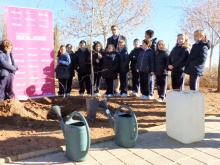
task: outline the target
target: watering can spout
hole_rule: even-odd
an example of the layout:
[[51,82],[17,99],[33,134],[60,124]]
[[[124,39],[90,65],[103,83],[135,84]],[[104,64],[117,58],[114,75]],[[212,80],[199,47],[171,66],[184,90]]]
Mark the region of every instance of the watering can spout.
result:
[[108,108],[107,101],[108,100],[103,100],[99,102],[99,106],[103,107],[105,109],[106,113],[108,116],[108,118],[110,122],[113,129],[114,129],[114,121],[113,117],[112,117],[110,112]]
[[56,114],[60,123],[60,124],[63,134],[65,134],[64,131],[65,131],[64,126],[64,122],[61,115],[61,110],[59,106],[57,105],[56,105],[52,107],[51,110],[52,112]]
[[108,116],[108,118],[110,122],[113,129],[114,129],[114,120],[109,110],[110,109],[106,109],[106,113]]

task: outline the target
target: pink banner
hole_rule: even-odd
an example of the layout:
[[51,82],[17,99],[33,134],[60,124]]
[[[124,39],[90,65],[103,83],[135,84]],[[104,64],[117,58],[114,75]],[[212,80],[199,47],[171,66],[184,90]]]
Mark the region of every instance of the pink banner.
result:
[[6,14],[7,36],[9,40],[13,42],[13,53],[15,61],[19,69],[16,73],[14,83],[14,89],[16,98],[21,99],[27,99],[27,96],[33,98],[33,97],[54,96],[55,94],[54,69],[54,56],[53,35],[52,12],[48,10],[44,10],[27,8],[9,7],[6,7]]

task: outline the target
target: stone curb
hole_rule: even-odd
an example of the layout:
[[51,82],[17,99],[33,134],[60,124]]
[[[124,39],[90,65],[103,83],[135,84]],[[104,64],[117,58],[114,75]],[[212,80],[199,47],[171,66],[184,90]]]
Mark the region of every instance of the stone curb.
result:
[[[3,158],[0,158],[0,164],[10,163],[15,161],[28,159],[40,156],[54,153],[58,152],[62,152],[65,151],[65,146],[59,146],[61,147],[47,149],[41,150],[39,150],[23,154],[20,154],[16,156],[11,156]],[[140,130],[139,129],[139,134],[146,133],[146,132],[155,131],[160,129],[165,128],[166,125],[164,124],[162,125],[156,126]],[[103,142],[108,141],[114,140],[114,136],[108,136],[103,138],[95,139],[91,140],[91,144],[95,144]],[[208,116],[204,118],[207,119],[217,118],[215,117],[217,116]]]
[[[21,154],[15,156],[11,156],[3,158],[0,158],[0,164],[10,163],[16,161],[28,159],[40,156],[54,153],[58,152],[62,152],[65,151],[65,146],[59,146],[61,147],[47,149],[34,151],[32,152]],[[91,144],[95,144],[103,142],[108,141],[114,140],[114,136],[108,136],[103,138],[95,139],[91,140]],[[156,126],[144,129],[145,130],[138,130],[139,134],[145,133],[151,131],[160,129],[165,127],[165,125],[159,125],[161,126]]]

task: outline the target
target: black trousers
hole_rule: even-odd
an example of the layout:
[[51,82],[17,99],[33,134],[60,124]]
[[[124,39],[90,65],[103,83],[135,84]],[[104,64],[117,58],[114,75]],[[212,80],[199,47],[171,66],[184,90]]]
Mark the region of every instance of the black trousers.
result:
[[[85,91],[85,88],[86,87],[87,94],[91,94],[91,85],[90,76],[88,75],[83,75],[85,74],[78,73],[78,79],[80,88],[79,91],[80,95],[82,92],[82,95]],[[84,88],[84,84],[85,86]]]
[[94,84],[95,90],[94,88],[94,93],[99,93],[100,87],[101,74],[99,73],[95,73],[94,76]]
[[164,99],[165,99],[167,86],[167,75],[157,75],[156,78],[157,83],[157,87],[159,98]]
[[150,75],[149,74],[150,79],[149,77],[149,90],[150,96],[153,96],[154,95],[155,81],[154,76]]
[[142,95],[149,96],[150,92],[149,94],[149,86],[150,76],[148,72],[140,72],[140,88]]
[[106,79],[108,78],[105,79],[107,88],[105,94],[108,94],[106,95],[111,94],[113,95],[114,93],[114,81],[116,80],[112,79]]
[[136,92],[137,93],[138,93],[139,87],[139,82],[140,84],[139,79],[139,72],[135,71],[137,70],[132,70],[132,91]]
[[14,76],[13,74],[9,74],[9,76],[5,77],[0,77],[0,101],[2,101],[6,99],[9,99],[14,98],[13,84]]
[[127,94],[128,88],[128,73],[119,73],[120,83],[120,94],[124,94],[123,93]]
[[199,87],[200,77],[199,75],[189,75],[189,80],[190,90],[192,90],[199,91]]
[[178,89],[183,90],[184,89],[184,85],[185,73],[183,72],[177,72],[173,71],[172,70],[171,75],[172,88],[173,90]]
[[64,94],[68,92],[66,92],[67,90],[67,83],[68,79],[58,79],[59,85],[59,89],[58,94]]
[[72,88],[72,81],[74,76],[72,75],[71,75],[67,82],[67,88],[66,93],[70,93]]

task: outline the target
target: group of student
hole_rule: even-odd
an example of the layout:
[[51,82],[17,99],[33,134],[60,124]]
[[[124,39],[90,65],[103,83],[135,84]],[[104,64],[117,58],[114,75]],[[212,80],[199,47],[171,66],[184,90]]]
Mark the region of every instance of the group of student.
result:
[[[153,38],[154,32],[153,30],[147,30],[145,33],[145,39],[141,42],[137,39],[133,40],[134,48],[129,54],[127,50],[126,37],[122,35],[119,35],[117,25],[112,25],[111,30],[113,35],[108,39],[106,48],[103,47],[100,41],[94,42],[92,53],[94,77],[94,82],[92,84],[90,79],[91,69],[90,51],[86,47],[86,43],[84,40],[80,41],[78,50],[74,53],[73,53],[71,44],[61,45],[58,57],[58,65],[56,69],[56,74],[59,81],[59,88],[58,95],[62,96],[63,94],[70,95],[73,78],[76,70],[78,74],[79,88],[79,96],[83,96],[86,90],[87,94],[91,96],[91,84],[95,88],[94,90],[95,96],[99,96],[100,83],[101,77],[106,81],[106,92],[101,96],[105,97],[111,97],[115,96],[126,97],[128,96],[128,73],[131,69],[132,79],[132,91],[129,95],[139,97],[139,87],[141,94],[140,99],[146,100],[154,98],[154,87],[156,83],[159,97],[156,99],[159,103],[165,100],[167,84],[168,71],[171,71],[171,81],[173,90],[184,90],[184,85],[185,73],[189,75],[190,90],[199,90],[199,80],[203,73],[206,60],[210,46],[210,42],[207,40],[205,32],[202,30],[198,30],[194,32],[194,37],[195,43],[191,48],[189,40],[185,34],[179,34],[177,37],[177,43],[170,53],[166,48],[165,42],[162,40],[157,41],[157,39]],[[66,74],[66,77],[62,77]]]

